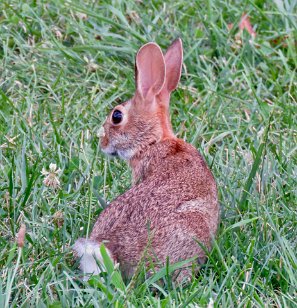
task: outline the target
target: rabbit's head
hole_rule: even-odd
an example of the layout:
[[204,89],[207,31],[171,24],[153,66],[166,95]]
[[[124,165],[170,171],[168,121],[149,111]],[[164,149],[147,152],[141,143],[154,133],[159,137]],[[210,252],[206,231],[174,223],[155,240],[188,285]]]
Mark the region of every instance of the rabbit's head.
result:
[[107,118],[103,125],[101,137],[101,149],[106,153],[115,156],[119,156],[125,160],[129,160],[135,155],[145,150],[150,145],[168,138],[174,138],[174,134],[170,123],[169,106],[170,94],[176,88],[180,78],[182,65],[182,43],[179,38],[173,42],[164,55],[159,46],[155,43],[148,43],[141,47],[136,56],[135,73],[136,92],[134,96],[129,100],[115,107]]

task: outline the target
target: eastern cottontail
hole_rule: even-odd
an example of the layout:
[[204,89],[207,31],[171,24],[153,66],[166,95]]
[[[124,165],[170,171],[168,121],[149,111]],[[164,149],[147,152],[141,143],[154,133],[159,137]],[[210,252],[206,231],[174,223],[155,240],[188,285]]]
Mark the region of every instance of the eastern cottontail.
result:
[[[164,56],[157,43],[148,43],[141,47],[137,54],[135,67],[136,81],[136,93],[131,99],[115,107],[104,123],[101,144],[103,152],[127,160],[132,169],[133,179],[132,187],[113,201],[100,215],[95,224],[89,239],[77,239],[73,249],[80,258],[81,268],[85,273],[99,273],[100,271],[94,258],[101,260],[99,246],[103,241],[113,261],[119,262],[121,271],[128,277],[132,275],[149,244],[148,253],[163,264],[168,256],[171,263],[197,256],[201,263],[205,260],[205,254],[197,241],[210,248],[212,238],[216,232],[219,218],[219,211],[216,186],[215,181],[203,158],[193,146],[174,136],[170,121],[169,108],[170,94],[176,88],[180,78],[182,65],[182,41],[178,39],[171,44]],[[184,271],[181,278],[185,278],[189,273]]]

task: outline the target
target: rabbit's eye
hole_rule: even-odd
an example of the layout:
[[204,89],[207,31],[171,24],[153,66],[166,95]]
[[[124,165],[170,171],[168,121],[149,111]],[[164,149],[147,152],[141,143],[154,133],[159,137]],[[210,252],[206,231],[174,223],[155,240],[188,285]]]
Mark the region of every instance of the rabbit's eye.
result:
[[114,124],[118,124],[122,121],[123,117],[123,115],[121,111],[119,110],[114,110],[113,114],[112,115],[112,123]]

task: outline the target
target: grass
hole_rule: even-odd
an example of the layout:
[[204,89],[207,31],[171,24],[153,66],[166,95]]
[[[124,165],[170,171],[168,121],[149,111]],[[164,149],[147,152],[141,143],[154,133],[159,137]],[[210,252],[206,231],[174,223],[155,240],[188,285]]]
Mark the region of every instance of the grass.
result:
[[[296,43],[297,31],[297,1],[232,0],[184,1],[112,1],[104,2],[76,0],[70,1],[3,0],[0,5],[0,223],[0,306],[70,307],[74,306],[235,307],[297,307],[297,204],[296,200],[297,156],[297,83],[296,79],[297,57]],[[200,273],[188,286],[173,286],[168,266],[151,278],[143,277],[123,284],[120,274],[107,262],[107,272],[103,282],[93,279],[89,282],[82,282],[71,252],[71,246],[77,238],[88,234],[102,208],[103,200],[110,201],[130,186],[130,173],[125,163],[117,160],[109,160],[99,151],[97,132],[111,107],[133,95],[134,87],[133,64],[136,51],[146,41],[155,41],[165,48],[178,35],[184,40],[184,67],[180,87],[173,95],[171,105],[172,120],[176,134],[196,146],[207,160],[218,183],[222,215],[220,227],[214,247]],[[51,162],[61,168],[60,189],[52,189],[43,184],[42,168],[48,169]],[[249,34],[244,31],[239,42],[235,39],[242,12],[247,12],[258,35],[251,45]],[[16,246],[15,237],[22,223],[27,226],[26,241],[23,250]],[[162,278],[165,284],[157,285],[156,278]],[[229,23],[235,24],[232,29],[228,30]]]

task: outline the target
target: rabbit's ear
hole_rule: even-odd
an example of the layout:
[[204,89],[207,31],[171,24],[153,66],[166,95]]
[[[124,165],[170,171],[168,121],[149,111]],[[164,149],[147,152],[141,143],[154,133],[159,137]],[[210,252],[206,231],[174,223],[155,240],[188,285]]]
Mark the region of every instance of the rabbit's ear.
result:
[[136,64],[135,68],[136,82],[137,93],[141,95],[144,99],[150,96],[155,96],[160,93],[164,85],[165,79],[165,63],[163,54],[160,48],[157,44],[153,43],[148,43],[141,47],[136,56]]
[[179,38],[175,40],[167,50],[164,57],[165,58],[166,72],[166,77],[165,84],[160,94],[161,98],[164,103],[169,102],[170,94],[173,90],[175,90],[177,86],[181,76],[182,65],[183,59],[183,51],[182,42],[180,38]]

